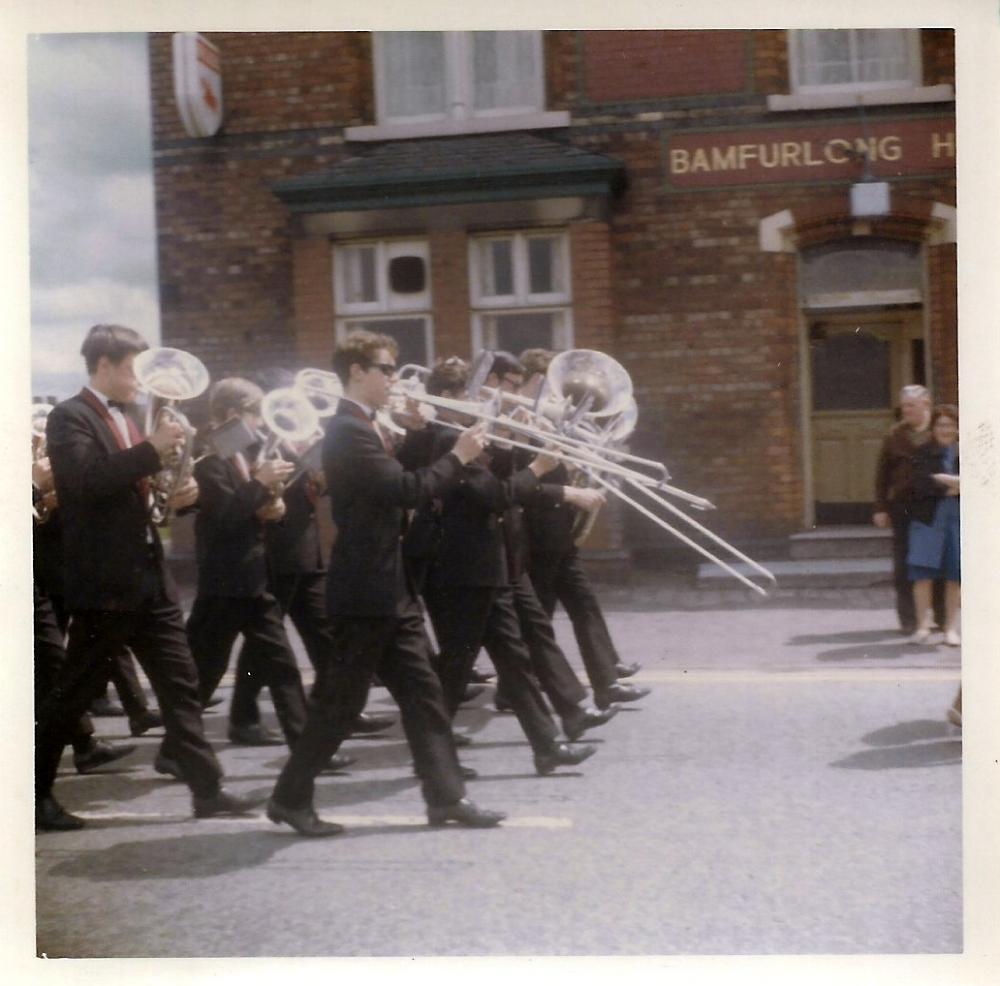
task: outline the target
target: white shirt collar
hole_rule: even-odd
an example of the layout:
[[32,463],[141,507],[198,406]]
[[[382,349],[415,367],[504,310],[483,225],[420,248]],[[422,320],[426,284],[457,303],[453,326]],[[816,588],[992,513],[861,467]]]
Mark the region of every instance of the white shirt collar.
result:
[[84,387],[96,396],[100,402],[104,405],[104,407],[110,410],[118,410],[110,408],[109,403],[109,398],[88,384]]

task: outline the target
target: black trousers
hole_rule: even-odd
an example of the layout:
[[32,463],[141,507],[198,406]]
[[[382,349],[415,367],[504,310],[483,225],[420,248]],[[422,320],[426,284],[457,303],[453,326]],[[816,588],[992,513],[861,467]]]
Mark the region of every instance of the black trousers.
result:
[[618,680],[615,668],[620,660],[599,605],[580,563],[577,547],[571,546],[566,552],[532,553],[529,569],[530,578],[542,606],[551,619],[557,603],[561,603],[570,619],[574,634],[589,680],[595,692],[605,691]]
[[276,783],[273,798],[285,807],[300,808],[312,806],[315,778],[352,730],[355,719],[364,707],[373,674],[377,674],[400,708],[404,728],[422,784],[425,801],[431,805],[451,804],[464,797],[465,789],[459,770],[450,724],[440,684],[430,662],[431,653],[419,604],[413,598],[401,605],[395,617],[343,617],[330,620],[335,645],[329,672],[321,678],[310,699],[307,723]]
[[[280,575],[274,579],[273,593],[284,616],[288,616],[302,639],[308,658],[316,673],[316,682],[321,678],[330,662],[333,651],[333,637],[326,615],[326,587],[325,572]],[[244,726],[259,723],[260,715],[257,699],[265,683],[266,671],[256,640],[245,638],[237,660],[235,681],[230,710],[230,720],[233,725]]]
[[[35,585],[33,590],[34,600],[34,699],[35,709],[39,710],[42,703],[55,687],[65,662],[64,634],[59,625],[50,599]],[[75,752],[83,753],[92,744],[94,728],[89,716],[85,713],[76,720],[67,724],[66,741],[72,745]]]
[[137,611],[79,611],[72,613],[65,662],[57,682],[37,711],[36,750],[36,795],[42,797],[50,794],[66,739],[66,727],[78,719],[107,684],[113,662],[125,647],[131,648],[149,680],[159,703],[169,745],[184,779],[196,796],[209,797],[218,791],[222,770],[204,733],[197,674],[185,633],[181,609],[157,589]]
[[[892,528],[893,556],[893,575],[896,598],[896,606],[900,627],[907,632],[913,632],[917,624],[912,584],[908,577],[907,559],[910,518],[905,506],[898,504],[892,504],[889,509]],[[946,624],[945,601],[945,580],[935,580],[932,589],[933,612],[936,623],[943,628]]]
[[485,646],[505,686],[508,699],[534,752],[544,752],[553,746],[557,732],[533,673],[531,658],[521,635],[521,630],[510,587],[445,587],[426,585],[425,598],[439,648],[437,667],[449,716],[453,718],[461,703],[471,670],[480,649]]
[[[198,595],[185,628],[199,677],[199,696],[203,706],[212,697],[225,673],[235,641],[241,633],[254,649],[256,670],[262,683],[270,689],[281,728],[290,747],[297,741],[305,724],[306,705],[301,676],[284,628],[282,611],[276,599],[269,592],[253,597],[229,597]],[[170,756],[166,742],[162,753]]]
[[[128,718],[136,719],[149,710],[143,688],[139,680],[135,667],[134,658],[126,648],[116,658],[112,664],[110,677]],[[61,633],[65,636],[68,630],[69,614],[61,597],[57,595],[51,597],[52,611]],[[105,688],[100,695],[107,694]]]
[[[587,697],[587,692],[557,642],[551,619],[540,602],[528,573],[524,571],[511,587],[513,603],[519,623],[521,636],[528,650],[532,668],[545,694],[549,699],[556,713],[563,719],[577,713],[580,703]],[[498,667],[498,677],[506,695],[506,683],[502,672]],[[493,658],[493,653],[487,641],[487,651]]]

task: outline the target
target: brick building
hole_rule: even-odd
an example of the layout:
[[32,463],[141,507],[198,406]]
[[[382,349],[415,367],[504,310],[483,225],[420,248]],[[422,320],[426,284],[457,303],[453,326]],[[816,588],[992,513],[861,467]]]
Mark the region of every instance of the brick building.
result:
[[[362,325],[393,333],[406,360],[421,362],[486,346],[519,350],[528,345],[601,349],[617,357],[632,375],[641,414],[632,448],[666,461],[679,485],[713,499],[719,509],[712,526],[743,543],[780,540],[810,525],[856,521],[868,514],[874,456],[901,384],[926,381],[943,400],[957,397],[954,85],[953,34],[947,30],[631,31],[208,34],[221,54],[224,120],[214,137],[189,137],[177,112],[170,35],[152,35],[150,45],[163,342],[196,352],[216,375],[280,364],[327,366],[337,334]],[[662,545],[648,526],[615,526],[613,511],[597,547]]]

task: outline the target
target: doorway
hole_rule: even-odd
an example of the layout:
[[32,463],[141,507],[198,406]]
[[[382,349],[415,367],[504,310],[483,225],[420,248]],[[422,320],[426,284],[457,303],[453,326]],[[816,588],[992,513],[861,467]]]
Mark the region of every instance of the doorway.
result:
[[811,456],[816,525],[869,524],[872,512],[875,469],[883,438],[895,420],[898,390],[907,383],[925,383],[926,373],[921,308],[909,307],[807,315],[812,404],[811,411]]

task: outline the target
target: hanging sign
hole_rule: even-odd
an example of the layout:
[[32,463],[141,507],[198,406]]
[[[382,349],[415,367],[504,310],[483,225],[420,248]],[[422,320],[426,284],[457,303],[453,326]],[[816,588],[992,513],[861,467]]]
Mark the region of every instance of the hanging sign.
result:
[[175,97],[180,117],[187,133],[193,137],[208,137],[214,135],[221,125],[223,113],[221,59],[219,49],[197,32],[178,32],[173,35],[173,68]]

